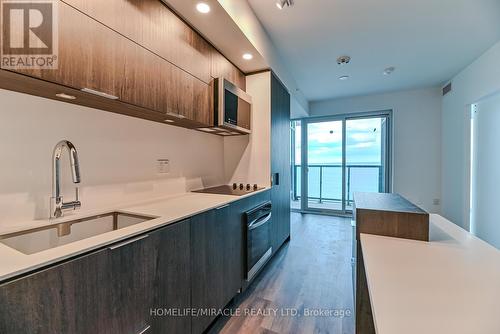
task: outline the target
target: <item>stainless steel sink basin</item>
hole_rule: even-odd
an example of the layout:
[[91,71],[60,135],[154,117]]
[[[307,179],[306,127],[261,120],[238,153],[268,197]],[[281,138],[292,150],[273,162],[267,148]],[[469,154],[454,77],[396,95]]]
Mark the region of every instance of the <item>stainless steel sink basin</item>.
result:
[[32,254],[95,236],[112,231],[120,229],[157,218],[157,217],[146,216],[127,213],[115,212],[110,212],[104,214],[42,227],[20,232],[4,235],[0,235],[0,242],[25,254]]

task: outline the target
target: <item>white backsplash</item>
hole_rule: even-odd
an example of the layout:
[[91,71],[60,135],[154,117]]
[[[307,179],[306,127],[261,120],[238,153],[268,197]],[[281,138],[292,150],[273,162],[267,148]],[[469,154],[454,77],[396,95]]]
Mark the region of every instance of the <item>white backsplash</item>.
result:
[[[82,182],[79,186],[81,191],[82,210],[103,208],[130,201],[139,201],[181,193],[194,189],[225,183],[224,172],[224,151],[223,138],[216,136],[88,108],[4,90],[0,90],[0,227],[24,221],[48,218],[52,178],[52,151],[58,140],[67,139],[75,145],[79,153]],[[69,163],[64,151],[62,162],[63,197],[68,201],[74,199],[74,186],[71,181]],[[166,174],[157,174],[157,159],[170,159],[170,172]]]

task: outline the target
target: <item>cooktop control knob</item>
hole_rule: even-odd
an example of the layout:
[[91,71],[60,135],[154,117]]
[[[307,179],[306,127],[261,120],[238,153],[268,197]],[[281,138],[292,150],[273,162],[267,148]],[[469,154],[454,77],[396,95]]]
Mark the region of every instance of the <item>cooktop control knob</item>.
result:
[[233,187],[232,185],[233,190],[236,190],[238,186],[237,183],[233,183]]
[[258,190],[258,185],[256,184],[253,185],[253,189],[254,191]]
[[246,190],[249,191],[251,190],[251,185],[249,184],[246,185]]
[[243,183],[240,183],[239,188],[241,190],[245,189],[244,188],[244,187]]

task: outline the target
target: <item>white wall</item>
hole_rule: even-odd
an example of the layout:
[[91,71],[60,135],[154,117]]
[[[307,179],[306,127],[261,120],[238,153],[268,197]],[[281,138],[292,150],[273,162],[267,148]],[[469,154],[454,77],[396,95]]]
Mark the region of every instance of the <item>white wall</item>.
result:
[[225,173],[225,177],[228,183],[244,183],[257,184],[260,186],[270,186],[270,159],[271,155],[270,151],[271,121],[271,75],[269,71],[263,73],[247,76],[246,80],[247,86],[247,91],[252,97],[253,106],[252,123],[252,134],[246,136],[228,137],[224,138]]
[[[0,225],[11,224],[21,221],[48,217],[48,205],[51,194],[52,170],[51,160],[53,148],[59,140],[66,139],[74,143],[79,152],[82,181],[81,199],[83,204],[82,210],[102,207],[130,200],[144,199],[224,183],[224,165],[223,138],[217,136],[92,109],[4,90],[0,90]],[[74,196],[67,161],[63,161],[62,167],[65,173],[63,177],[64,191],[67,200],[72,200]],[[155,161],[161,158],[171,159],[171,172],[167,175],[156,174]]]
[[498,214],[500,183],[500,133],[499,129],[500,125],[500,93],[496,95],[479,102],[475,107],[474,120],[473,142],[474,156],[473,158],[474,164],[472,176],[473,178],[472,184],[473,192],[472,211],[471,232],[491,244],[500,249],[500,218]]
[[308,115],[309,109],[308,101],[299,90],[295,80],[267,33],[250,6],[247,0],[217,0],[228,13],[259,52],[263,56],[280,79],[285,84],[291,95],[291,111],[292,117],[304,117]]
[[440,213],[440,206],[433,203],[434,199],[440,199],[441,167],[441,96],[439,88],[424,89],[399,92],[314,102],[310,106],[310,113],[311,117],[339,114],[393,110],[393,191],[401,194],[430,212]]
[[446,218],[467,229],[469,228],[470,178],[470,105],[500,90],[500,42],[499,42],[451,80],[452,84],[452,92],[443,97],[442,109],[442,213]]

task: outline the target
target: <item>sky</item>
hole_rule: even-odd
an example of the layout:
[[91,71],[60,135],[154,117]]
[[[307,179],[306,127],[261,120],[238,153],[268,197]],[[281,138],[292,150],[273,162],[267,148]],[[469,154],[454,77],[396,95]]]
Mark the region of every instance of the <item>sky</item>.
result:
[[[358,164],[379,165],[381,162],[382,119],[378,118],[371,119],[346,120],[346,164]],[[329,121],[325,122],[310,123],[308,126],[308,160],[309,164],[342,164],[342,121]],[[296,139],[295,160],[296,164],[300,164],[301,151],[300,142],[301,130],[300,125],[296,127]]]

